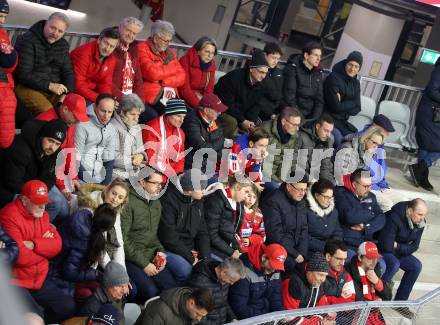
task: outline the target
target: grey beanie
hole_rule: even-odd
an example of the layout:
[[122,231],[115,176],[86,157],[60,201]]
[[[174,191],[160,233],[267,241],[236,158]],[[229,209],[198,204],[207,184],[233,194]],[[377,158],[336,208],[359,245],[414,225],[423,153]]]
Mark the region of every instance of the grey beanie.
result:
[[323,254],[319,252],[314,252],[311,256],[308,263],[307,271],[314,272],[324,272],[328,273],[329,271],[329,266]]
[[102,284],[104,288],[108,288],[116,286],[124,285],[129,283],[129,278],[127,272],[124,267],[120,264],[116,262],[110,261],[105,268],[102,280]]
[[189,169],[191,170],[187,170],[179,176],[180,185],[181,185],[183,191],[200,191],[206,189],[208,181],[204,179],[202,179],[202,175],[200,171],[196,169]]

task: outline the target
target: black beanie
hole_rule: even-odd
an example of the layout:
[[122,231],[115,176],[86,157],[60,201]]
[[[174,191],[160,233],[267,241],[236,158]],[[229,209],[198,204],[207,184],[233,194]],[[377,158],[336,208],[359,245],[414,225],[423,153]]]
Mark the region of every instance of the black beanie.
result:
[[260,49],[255,49],[252,55],[252,58],[249,65],[250,68],[267,67],[269,67],[268,63],[265,57],[264,52]]
[[58,119],[57,120],[53,120],[48,122],[44,124],[40,130],[39,135],[41,137],[49,137],[57,140],[63,143],[66,136],[67,130],[67,125],[62,121]]
[[351,61],[357,62],[361,67],[363,62],[363,57],[361,53],[358,51],[352,51],[347,57],[346,61],[347,63]]
[[0,12],[5,14],[9,14],[9,5],[7,1],[5,0],[0,0]]
[[323,254],[319,252],[314,252],[311,256],[309,260],[307,271],[314,272],[323,272],[328,273],[329,271],[329,266]]
[[180,185],[181,185],[183,191],[200,191],[205,190],[208,184],[207,180],[203,179],[202,180],[202,175],[200,171],[196,169],[189,169],[191,170],[187,170],[179,176]]

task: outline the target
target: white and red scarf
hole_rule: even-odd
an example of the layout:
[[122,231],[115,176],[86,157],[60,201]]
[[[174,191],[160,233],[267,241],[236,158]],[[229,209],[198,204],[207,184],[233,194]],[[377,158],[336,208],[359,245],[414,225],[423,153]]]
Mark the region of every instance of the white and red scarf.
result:
[[376,296],[374,287],[370,282],[366,276],[366,274],[363,268],[358,264],[358,270],[361,280],[362,283],[363,297],[368,300],[375,300]]
[[134,71],[132,59],[130,54],[128,50],[129,50],[129,45],[125,46],[121,44],[120,47],[121,49],[124,53],[124,59],[123,76],[122,87],[121,92],[124,94],[131,94],[133,89],[134,81]]

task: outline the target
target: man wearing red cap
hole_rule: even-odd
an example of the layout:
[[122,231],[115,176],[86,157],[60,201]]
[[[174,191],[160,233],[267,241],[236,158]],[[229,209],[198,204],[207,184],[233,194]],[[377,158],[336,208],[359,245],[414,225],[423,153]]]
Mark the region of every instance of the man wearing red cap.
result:
[[[381,269],[377,259],[381,256],[375,243],[369,241],[365,241],[358,246],[358,254],[351,259],[348,270],[353,279],[356,296],[356,301],[392,300],[392,292],[385,282],[381,278]],[[378,309],[373,309],[370,313],[368,319],[367,324],[385,324],[383,317]]]
[[[23,185],[20,196],[0,210],[0,222],[4,228],[17,243],[19,250],[18,258],[12,270],[12,283],[20,288],[25,301],[32,312],[36,313],[45,318],[47,323],[58,323],[71,316],[75,308],[73,298],[67,295],[54,284],[47,276],[49,265],[49,259],[53,258],[61,251],[62,245],[61,238],[55,228],[50,224],[49,215],[44,209],[49,200],[48,188],[44,182],[37,180],[30,180]],[[44,316],[41,310],[41,306],[44,310]]]
[[239,256],[245,267],[245,277],[240,280],[230,287],[229,298],[230,305],[239,320],[260,315],[271,312],[282,310],[284,309],[281,300],[280,286],[281,288],[280,271],[284,271],[284,263],[287,257],[287,252],[281,245],[277,244],[264,245],[262,243],[250,246],[248,253]]
[[65,96],[64,100],[51,109],[40,114],[36,118],[37,120],[48,121],[59,119],[63,121],[68,127],[65,140],[60,147],[61,150],[66,149],[63,154],[64,160],[61,166],[57,166],[56,188],[52,192],[51,197],[51,201],[55,203],[56,210],[54,213],[56,216],[65,217],[69,214],[69,206],[68,201],[70,201],[72,191],[80,188],[76,174],[75,157],[75,148],[74,137],[76,125],[80,122],[85,122],[89,121],[86,111],[86,101],[82,96],[72,93]]
[[[198,110],[190,111],[185,118],[182,128],[186,136],[185,149],[193,148],[185,158],[185,170],[198,166],[204,171],[209,164],[216,165],[216,161],[220,160],[224,142],[223,130],[221,125],[217,124],[217,120],[220,115],[228,109],[215,94],[209,93],[204,95],[200,101]],[[212,153],[206,158],[196,152],[200,149],[211,149]],[[194,157],[199,157],[195,162]],[[202,151],[206,154],[206,150]]]

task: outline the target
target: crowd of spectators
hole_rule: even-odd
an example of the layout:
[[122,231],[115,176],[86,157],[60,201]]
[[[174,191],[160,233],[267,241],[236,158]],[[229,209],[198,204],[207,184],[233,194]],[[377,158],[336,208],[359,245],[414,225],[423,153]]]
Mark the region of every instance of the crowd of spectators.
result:
[[[0,257],[11,269],[11,284],[16,287],[35,323],[89,324],[111,314],[112,324],[124,323],[124,304],[130,302],[145,306],[136,324],[220,324],[276,311],[368,300],[391,300],[393,277],[400,268],[405,272],[394,298],[407,301],[423,265],[415,256],[426,223],[427,205],[422,199],[404,200],[387,183],[383,142],[394,129],[387,116],[377,115],[372,124],[359,131],[347,120],[360,112],[360,89],[357,75],[362,65],[362,54],[355,50],[335,66],[326,79],[320,67],[321,45],[312,42],[305,45],[301,54],[292,54],[283,70],[277,66],[284,52],[275,42],[254,50],[247,65],[224,74],[215,84],[217,42],[203,35],[181,59],[170,45],[176,30],[169,21],[154,21],[150,36],[144,41],[135,40],[144,24],[134,17],[125,17],[117,27],[106,28],[92,41],[71,51],[64,35],[69,26],[69,17],[58,11],[33,25],[11,45],[4,29],[0,28],[0,91],[3,95],[0,113],[1,176],[0,181]],[[434,147],[423,147],[418,164],[411,166],[413,178],[426,189],[427,169],[436,158]],[[18,104],[26,108],[32,115],[16,136],[12,117]],[[336,324],[334,314],[303,317],[300,324]],[[424,100],[437,100],[438,82],[435,78]],[[386,324],[378,309],[369,315],[370,324]],[[1,0],[0,16],[10,13],[6,0]]]

